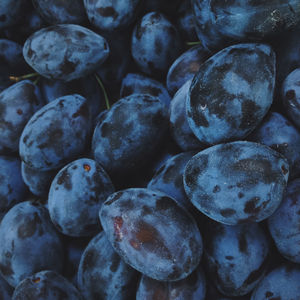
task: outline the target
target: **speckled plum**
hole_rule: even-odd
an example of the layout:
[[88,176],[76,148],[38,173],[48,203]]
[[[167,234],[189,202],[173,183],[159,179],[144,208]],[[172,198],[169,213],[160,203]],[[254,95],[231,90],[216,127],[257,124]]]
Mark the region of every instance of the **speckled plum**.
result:
[[113,249],[104,232],[101,232],[90,241],[83,254],[80,261],[77,278],[78,278],[78,287],[83,296],[87,299],[92,300],[96,300],[100,299],[105,300],[115,299],[122,300],[133,299],[135,290],[135,281],[138,273],[127,264],[125,264],[118,254]]
[[287,161],[281,154],[266,146],[252,142],[240,141],[222,144],[205,149],[194,156],[187,164],[184,174],[184,188],[191,202],[203,213],[215,221],[230,225],[234,225],[243,222],[258,222],[270,217],[279,206],[282,199],[287,182],[289,173],[289,166]]
[[183,299],[196,300],[204,300],[206,292],[206,281],[204,273],[201,266],[197,266],[199,267],[190,275],[186,278],[175,282],[168,282],[158,281],[150,278],[144,275],[142,275],[139,283],[136,296],[136,300],[153,300],[158,299],[167,300],[179,300]]
[[267,2],[251,0],[234,0],[230,1],[208,0],[192,0],[192,6],[194,11],[198,37],[202,44],[209,49],[219,49],[231,43],[245,41],[258,41],[271,36],[275,36],[282,32],[292,29],[300,20],[300,3],[296,0],[289,0],[285,1],[277,0],[270,0]]
[[208,144],[216,144],[222,142],[242,139],[248,135],[260,122],[268,111],[272,103],[275,81],[275,54],[270,46],[262,44],[238,44],[226,48],[211,57],[204,63],[200,67],[192,82],[187,100],[187,114],[190,127],[199,140]]
[[194,75],[199,71],[200,65],[208,59],[211,54],[211,52],[205,49],[204,49],[202,45],[198,45],[193,47],[182,54],[174,61],[168,71],[167,76],[166,82],[167,88],[170,94],[170,95],[174,95],[188,80],[193,79]]
[[19,149],[20,157],[29,167],[46,171],[56,169],[73,160],[84,151],[88,139],[91,133],[91,122],[87,103],[86,99],[79,95],[74,94],[58,98],[44,106],[34,114],[26,125],[22,133],[20,140]]
[[143,17],[135,26],[132,36],[131,51],[134,60],[141,70],[147,74],[161,79],[175,59],[180,55],[181,49],[181,39],[179,33],[176,28],[162,13],[156,12],[150,12]]
[[63,265],[63,247],[59,236],[50,220],[47,209],[36,202],[25,201],[16,205],[10,209],[3,219],[0,225],[0,273],[13,288],[25,278],[39,271],[47,269],[61,272]]
[[164,193],[141,188],[133,188],[113,193],[106,201],[103,205],[100,211],[100,218],[102,226],[115,251],[119,254],[124,261],[143,274],[153,279],[165,281],[174,281],[184,279],[195,270],[200,261],[202,253],[202,238],[196,223],[191,215],[174,200]]
[[121,84],[120,95],[121,97],[125,97],[135,93],[142,94],[148,94],[159,98],[167,107],[170,104],[171,98],[169,94],[164,85],[160,82],[156,80],[138,73],[128,73],[123,79]]
[[[300,129],[300,68],[297,68],[286,77],[283,83],[281,92],[282,100],[285,110],[286,113],[293,123]],[[299,60],[299,65],[300,63],[300,58]]]
[[21,175],[21,162],[18,157],[0,156],[0,220],[4,216],[7,211],[16,204],[20,202],[25,200],[27,189]]
[[204,253],[203,262],[209,275],[211,280],[221,293],[230,296],[242,296],[251,292],[262,278],[268,265],[268,260],[269,246],[267,237],[257,223],[236,225],[234,226],[226,225],[212,221],[208,221],[205,225],[204,244]]
[[298,178],[288,183],[286,192],[284,196],[280,206],[275,212],[268,220],[268,224],[271,235],[280,253],[287,259],[291,261],[296,263],[300,263],[300,195],[300,179]]
[[48,206],[51,219],[55,226],[63,233],[70,236],[91,236],[100,231],[100,225],[98,215],[99,210],[106,198],[114,192],[114,187],[109,177],[101,165],[91,159],[83,158],[74,161],[68,164],[58,172],[51,184],[48,197]]
[[109,0],[83,0],[86,11],[90,22],[97,28],[102,31],[106,31],[110,32],[112,31],[121,29],[127,26],[134,21],[137,11],[140,0],[117,0],[113,1]]
[[251,135],[249,140],[266,145],[279,152],[288,160],[290,173],[289,178],[290,179],[300,176],[300,132],[293,125],[293,124],[282,115],[276,112],[270,112],[267,116],[255,131]]
[[171,197],[175,200],[181,205],[187,209],[194,209],[190,202],[185,193],[183,182],[183,175],[185,167],[188,162],[196,152],[185,152],[174,156],[169,159],[158,169],[149,183],[148,182],[147,188],[153,190],[157,190],[165,193]]
[[190,79],[177,91],[172,100],[170,104],[169,110],[170,122],[170,129],[172,136],[176,142],[179,147],[184,151],[188,151],[197,149],[202,150],[207,146],[202,143],[199,140],[192,131],[190,127],[187,119],[186,110],[186,101],[191,83],[192,79]]
[[56,272],[48,270],[43,270],[43,271],[36,273],[31,276],[29,276],[20,282],[16,288],[13,294],[12,300],[23,300],[27,299],[42,300],[55,300],[53,299],[62,300],[82,300],[84,299],[77,289],[66,279],[61,275]]
[[46,21],[51,24],[59,24],[66,23],[75,24],[79,24],[85,21],[86,17],[84,6],[82,0],[32,0],[33,4],[38,12],[42,17]]
[[300,270],[299,266],[291,264],[284,264],[270,271],[260,282],[256,288],[253,292],[251,296],[251,300],[288,300],[295,300],[299,299],[300,291],[300,284],[299,286],[300,279]]
[[158,146],[166,134],[168,127],[168,122],[167,117],[168,113],[167,108],[158,98],[144,94],[133,94],[133,95],[123,98],[116,102],[104,116],[95,128],[92,143],[92,147],[95,160],[100,163],[109,174],[109,175],[119,173],[125,174],[138,168],[147,163],[149,158],[158,150]]
[[0,154],[9,153],[9,154],[18,152],[19,140],[24,127],[35,112],[42,107],[43,103],[37,96],[35,92],[36,87],[30,80],[24,80],[13,85],[4,90],[0,94]]
[[34,70],[43,76],[52,79],[59,79],[64,81],[68,81],[80,78],[88,75],[97,69],[105,60],[109,54],[109,45],[103,37],[88,29],[79,25],[71,24],[61,24],[44,28],[36,32],[27,39],[23,48],[23,54],[26,61]]

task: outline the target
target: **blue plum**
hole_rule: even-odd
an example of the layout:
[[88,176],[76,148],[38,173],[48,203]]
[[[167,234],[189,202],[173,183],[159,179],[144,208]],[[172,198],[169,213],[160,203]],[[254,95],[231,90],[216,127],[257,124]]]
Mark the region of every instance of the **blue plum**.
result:
[[0,219],[4,216],[6,212],[16,204],[25,200],[27,189],[21,175],[21,163],[18,157],[14,157],[4,156],[0,156],[0,215]]
[[299,228],[300,220],[300,179],[298,178],[288,183],[286,192],[284,196],[280,206],[275,212],[268,220],[268,225],[271,235],[274,240],[277,247],[280,253],[287,259],[291,261],[296,263],[300,263],[300,226]]
[[172,63],[177,58],[181,51],[181,40],[180,35],[176,28],[162,13],[156,12],[150,12],[143,17],[135,26],[132,36],[131,51],[134,60],[141,70],[152,77],[162,78]]
[[103,37],[88,29],[79,25],[71,24],[61,24],[44,28],[31,35],[26,41],[23,47],[23,54],[26,61],[34,70],[43,76],[50,79],[59,79],[65,81],[69,81],[83,77],[88,75],[97,69],[105,60],[109,54],[109,47],[106,41]]
[[193,272],[199,264],[202,253],[202,238],[195,221],[191,215],[174,200],[164,193],[141,188],[133,188],[120,191],[113,194],[103,204],[99,214],[102,226],[110,242],[115,250],[121,257],[124,261],[143,274],[153,279],[165,281],[177,281],[185,278]]
[[119,255],[114,251],[104,232],[101,232],[92,239],[84,251],[81,258],[78,270],[78,288],[85,298],[91,300],[96,300],[100,299],[105,300],[115,299],[122,300],[134,299],[135,288],[135,284],[137,273],[133,268],[123,262]]
[[21,15],[21,12],[23,8],[25,3],[26,3],[25,0],[1,0],[0,5],[0,30],[7,27],[13,25],[18,22]]
[[52,170],[56,169],[77,158],[84,150],[91,131],[91,123],[87,101],[86,99],[79,95],[74,94],[59,98],[51,102],[44,106],[34,114],[26,125],[22,133],[20,140],[19,151],[21,159],[30,167],[44,171]]
[[280,204],[286,187],[289,173],[289,166],[287,161],[281,154],[266,146],[252,142],[240,141],[216,145],[199,152],[187,164],[184,174],[184,187],[188,197],[197,209],[215,221],[230,225],[235,225],[242,222],[258,222],[264,220],[274,213]]
[[148,184],[147,188],[153,190],[157,190],[163,192],[171,197],[175,200],[181,205],[187,209],[191,209],[192,212],[192,206],[185,193],[183,183],[183,175],[185,167],[188,162],[196,152],[185,152],[174,156],[167,160],[156,172],[151,180]]
[[38,12],[42,17],[46,21],[51,24],[60,24],[65,23],[78,24],[82,23],[86,20],[86,16],[84,6],[82,0],[63,0],[65,1],[57,0],[32,0],[33,4]]
[[199,71],[200,65],[208,59],[211,54],[211,52],[205,49],[204,49],[202,45],[198,45],[193,47],[182,54],[173,62],[168,71],[167,76],[166,82],[168,91],[169,91],[170,95],[174,95],[188,80],[193,79],[194,75]]
[[299,286],[300,278],[300,270],[299,266],[290,264],[284,264],[270,271],[260,282],[256,288],[251,295],[251,300],[278,300],[282,299],[287,300],[298,300],[300,293],[300,284]]
[[226,225],[212,221],[208,221],[205,225],[204,244],[204,253],[203,262],[206,266],[206,268],[211,280],[221,293],[230,297],[245,295],[252,291],[262,278],[264,276],[268,263],[269,246],[267,237],[262,229],[256,223],[235,225],[235,226]]
[[298,130],[282,115],[276,112],[270,112],[257,129],[253,132],[249,138],[252,141],[266,145],[277,151],[287,158],[289,164],[289,168],[290,172],[289,179],[294,178],[300,176],[300,134]]
[[202,267],[198,266],[198,268],[190,275],[186,278],[175,282],[168,282],[158,281],[150,278],[142,274],[138,287],[136,296],[136,300],[154,300],[158,299],[165,300],[181,300],[185,299],[192,300],[204,300],[206,292],[206,281],[204,273]]
[[63,249],[61,239],[50,220],[47,209],[40,204],[36,202],[25,201],[16,205],[10,209],[3,219],[0,225],[0,272],[7,282],[14,287],[20,283],[24,278],[42,270],[48,269],[61,272],[63,264]]
[[123,79],[120,91],[120,95],[122,98],[130,95],[135,93],[140,94],[148,94],[158,98],[167,106],[169,106],[171,100],[170,96],[168,92],[162,83],[149,77],[136,73],[128,73]]
[[16,83],[4,90],[0,94],[0,154],[17,153],[19,145],[19,140],[24,127],[35,112],[42,107],[43,101],[38,96],[36,92],[36,87],[30,80],[23,80],[23,81]]
[[99,210],[106,198],[114,192],[114,187],[110,179],[104,169],[98,163],[91,159],[81,158],[68,164],[57,173],[51,184],[48,197],[48,204],[50,216],[53,223],[60,231],[66,235],[78,237],[81,236],[91,236],[100,231],[100,225],[98,215]]
[[188,151],[198,149],[198,150],[203,149],[207,146],[199,141],[199,140],[192,131],[190,127],[187,119],[186,110],[186,101],[192,80],[190,79],[177,91],[172,100],[170,104],[169,114],[170,116],[170,129],[172,136],[176,142],[179,147],[184,151]]
[[[281,92],[282,100],[283,105],[286,113],[291,120],[297,127],[299,130],[300,128],[300,68],[297,68],[286,77],[283,83]],[[299,58],[299,67],[300,65],[300,56]]]
[[110,0],[83,0],[86,11],[90,22],[97,28],[101,31],[106,31],[110,32],[112,31],[119,30],[131,24],[134,20],[136,16],[137,10],[141,1],[139,0],[116,0],[113,2]]
[[189,125],[194,133],[200,141],[209,144],[216,144],[222,142],[241,139],[245,137],[253,131],[267,113],[272,103],[275,83],[275,54],[270,46],[263,44],[256,44],[239,44],[228,47],[218,52],[203,63],[192,81],[186,106]]
[[61,275],[56,272],[49,270],[44,270],[27,277],[19,283],[15,290],[13,294],[12,300],[23,300],[27,299],[42,300],[55,300],[53,299],[62,300],[83,300],[82,296],[76,288],[66,279]]
[[148,159],[157,151],[159,145],[167,131],[168,127],[167,114],[167,108],[158,98],[144,94],[133,94],[116,102],[97,125],[94,132],[92,144],[94,159],[102,165],[109,175],[131,172],[146,164]]

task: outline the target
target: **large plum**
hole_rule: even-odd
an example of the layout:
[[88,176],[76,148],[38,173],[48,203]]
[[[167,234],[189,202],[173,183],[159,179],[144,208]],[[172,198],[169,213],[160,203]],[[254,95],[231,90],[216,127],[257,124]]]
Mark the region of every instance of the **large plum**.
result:
[[157,280],[168,281],[174,281],[182,279],[186,277],[192,273],[200,262],[202,251],[202,239],[198,228],[192,216],[167,195],[163,193],[141,188],[133,188],[113,193],[102,206],[100,213],[100,218],[102,226],[108,238],[116,252],[121,256],[124,261],[147,276]]
[[95,71],[105,60],[108,56],[109,52],[109,47],[105,39],[101,36],[86,28],[79,25],[71,24],[61,24],[44,28],[36,32],[27,39],[23,48],[23,54],[26,61],[29,65],[41,75],[50,79],[59,79],[65,81],[69,81],[83,77]]
[[186,193],[193,204],[203,213],[216,221],[230,225],[234,225],[243,222],[258,222],[271,216],[279,205],[282,200],[283,195],[287,182],[289,171],[289,166],[287,160],[279,153],[266,146],[252,142],[240,141],[222,144],[205,149],[194,156],[187,164],[184,174],[184,185]]
[[190,127],[199,140],[208,144],[216,144],[222,142],[241,139],[247,136],[259,123],[267,113],[272,103],[275,81],[275,54],[270,46],[262,44],[238,44],[226,48],[211,57],[201,65],[198,72],[194,77],[192,82],[187,100],[187,114]]

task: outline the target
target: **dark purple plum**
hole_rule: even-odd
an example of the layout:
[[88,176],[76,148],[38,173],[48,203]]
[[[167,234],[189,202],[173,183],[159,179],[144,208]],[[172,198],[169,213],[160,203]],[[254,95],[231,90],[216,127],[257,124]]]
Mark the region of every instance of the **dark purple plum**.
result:
[[191,215],[174,200],[167,195],[163,193],[140,188],[131,188],[133,189],[122,190],[111,195],[102,206],[100,213],[100,218],[102,226],[110,242],[115,250],[121,257],[124,261],[140,272],[147,276],[157,280],[168,281],[177,281],[185,278],[193,272],[199,264],[202,253],[202,238],[196,223]]
[[289,173],[289,166],[287,161],[281,154],[266,146],[251,142],[239,141],[230,143],[216,145],[199,152],[187,164],[184,174],[184,187],[188,197],[197,209],[215,221],[230,225],[234,225],[244,222],[258,222],[264,220],[274,213],[280,204],[286,187]]
[[137,273],[133,268],[123,262],[119,255],[114,251],[104,232],[101,232],[91,240],[84,251],[80,261],[78,272],[78,288],[85,298],[91,300],[96,300],[100,299],[105,300],[115,299],[122,300],[129,300],[134,298],[135,288],[135,284]]

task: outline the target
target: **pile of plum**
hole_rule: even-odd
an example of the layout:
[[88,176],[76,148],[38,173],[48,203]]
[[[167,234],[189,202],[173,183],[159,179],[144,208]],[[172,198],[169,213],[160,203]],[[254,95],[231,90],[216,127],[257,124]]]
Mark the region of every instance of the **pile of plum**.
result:
[[0,0],[0,299],[9,300],[134,300],[300,300],[300,0],[49,0]]

